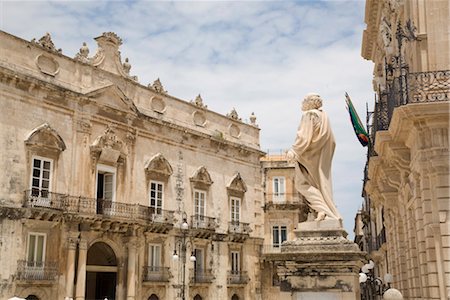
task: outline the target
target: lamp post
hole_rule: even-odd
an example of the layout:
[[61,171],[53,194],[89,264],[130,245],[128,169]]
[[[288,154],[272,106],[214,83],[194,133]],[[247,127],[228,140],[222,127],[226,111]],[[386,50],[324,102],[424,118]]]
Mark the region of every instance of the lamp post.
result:
[[389,273],[384,274],[384,281],[380,278],[375,276],[373,270],[376,264],[371,260],[361,268],[361,272],[359,275],[359,282],[361,286],[361,298],[364,300],[370,300],[377,299],[377,296],[383,296],[387,291],[391,290],[391,284],[393,280],[393,276]]
[[[181,300],[185,300],[186,280],[186,255],[188,246],[191,245],[192,247],[192,243],[190,239],[188,239],[189,230],[189,226],[187,222],[187,216],[185,212],[182,212],[182,222],[180,226],[181,237],[175,242],[175,247],[173,255],[173,261],[177,261],[181,258],[182,275],[181,296]],[[196,258],[193,251],[189,259],[191,262],[195,262]],[[177,247],[180,250],[177,254]]]

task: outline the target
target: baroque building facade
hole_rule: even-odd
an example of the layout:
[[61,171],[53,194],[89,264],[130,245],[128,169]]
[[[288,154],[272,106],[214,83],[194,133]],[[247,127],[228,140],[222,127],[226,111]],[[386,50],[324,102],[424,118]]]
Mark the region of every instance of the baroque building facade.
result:
[[292,241],[296,239],[295,232],[299,223],[306,220],[309,210],[303,196],[297,192],[294,185],[295,181],[295,166],[293,162],[288,162],[287,158],[285,154],[269,154],[261,159],[261,164],[263,181],[264,199],[264,242],[261,253],[261,271],[262,299],[292,299],[291,291],[284,291],[280,289],[281,281],[278,274],[277,266],[280,261],[274,261],[273,256],[281,253],[281,247],[284,242],[288,241]]
[[[373,88],[377,95],[370,122],[371,146],[368,153],[363,191],[364,203],[356,218],[355,230],[356,242],[367,251],[375,264],[374,275],[381,278],[386,274],[392,274],[392,286],[401,291],[405,299],[448,299],[450,295],[450,224],[449,131],[450,69],[450,2],[446,0],[427,1],[409,0],[366,0],[365,20],[367,27],[363,33],[362,56],[374,63]],[[366,286],[363,297],[368,300],[376,297],[373,290]]]
[[260,161],[259,130],[252,115],[250,124],[242,122],[234,109],[227,117],[208,110],[200,96],[191,102],[178,99],[168,94],[159,79],[147,86],[139,84],[136,77],[130,75],[131,62],[121,60],[119,49],[122,41],[116,34],[109,32],[97,37],[98,49],[91,57],[85,43],[74,59],[66,56],[56,48],[48,34],[40,39],[29,42],[0,31],[0,72],[2,156],[0,162],[3,174],[0,179],[0,300],[15,296],[31,299],[208,299],[261,299],[261,289],[259,261],[264,229]]

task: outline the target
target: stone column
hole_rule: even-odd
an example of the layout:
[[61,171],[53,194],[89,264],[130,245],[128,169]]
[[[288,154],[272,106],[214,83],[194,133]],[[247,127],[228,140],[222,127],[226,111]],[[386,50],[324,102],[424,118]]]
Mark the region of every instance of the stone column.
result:
[[87,251],[87,242],[85,239],[81,239],[79,243],[79,251],[78,264],[77,277],[76,292],[75,299],[78,300],[85,300],[86,273]]
[[128,255],[127,276],[127,300],[135,300],[136,294],[136,272],[137,274],[136,265],[136,254],[137,250],[136,243],[136,238],[134,237],[129,240],[127,247],[128,245]]
[[66,278],[66,297],[69,298],[73,298],[74,288],[75,266],[75,258],[77,242],[77,238],[75,237],[70,237],[69,236],[68,241],[67,250],[68,248],[67,255]]

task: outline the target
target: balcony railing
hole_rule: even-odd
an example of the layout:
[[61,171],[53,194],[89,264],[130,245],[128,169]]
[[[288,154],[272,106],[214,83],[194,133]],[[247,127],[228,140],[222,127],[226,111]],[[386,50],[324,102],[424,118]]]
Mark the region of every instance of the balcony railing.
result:
[[242,234],[246,234],[246,235],[250,234],[251,230],[249,223],[246,223],[238,221],[231,221],[230,223],[229,221],[228,231],[229,233]]
[[395,108],[406,104],[450,101],[450,70],[410,73],[409,74],[407,69],[402,69],[401,74],[397,77],[393,78],[388,82],[385,90],[380,92],[375,106],[373,122],[373,134],[379,130],[387,130],[388,128]]
[[215,230],[216,228],[216,223],[215,218],[205,216],[201,215],[194,215],[192,216],[191,217],[191,228],[194,229],[198,229]]
[[386,244],[386,236],[385,227],[383,227],[380,232],[377,236],[376,240],[377,242],[377,249],[381,248],[381,247],[385,242]]
[[55,193],[29,190],[25,192],[25,207],[40,207],[63,211],[62,212],[89,215],[101,215],[105,216],[150,221],[154,223],[168,223],[173,224],[174,220],[174,212],[157,208],[136,204],[123,203],[115,201],[83,197],[78,197]]
[[69,196],[66,198],[65,207],[65,211],[69,213],[91,214],[96,214],[97,206],[97,199],[93,198]]
[[148,282],[168,282],[170,277],[169,268],[167,267],[144,266],[143,277],[143,281]]
[[64,210],[65,200],[67,195],[56,193],[50,192],[46,190],[33,189],[25,191],[25,200],[24,207],[32,207],[47,208],[57,210]]
[[228,284],[247,284],[249,281],[249,277],[246,271],[228,271],[227,280]]
[[192,284],[197,283],[211,283],[214,279],[214,277],[212,273],[212,269],[190,269],[190,275],[191,273],[190,280],[190,281]]
[[42,262],[34,261],[18,260],[17,278],[20,280],[27,280],[31,281],[38,280],[53,280],[57,274],[57,262]]

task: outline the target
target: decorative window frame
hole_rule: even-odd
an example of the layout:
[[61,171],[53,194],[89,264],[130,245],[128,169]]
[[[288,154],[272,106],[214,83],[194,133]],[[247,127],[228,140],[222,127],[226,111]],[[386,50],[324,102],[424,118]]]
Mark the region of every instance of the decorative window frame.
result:
[[[33,129],[27,136],[24,141],[26,150],[27,173],[28,171],[27,178],[29,178],[29,186],[31,189],[33,161],[35,157],[52,161],[51,166],[51,171],[50,171],[52,178],[57,178],[58,163],[60,155],[67,148],[63,140],[56,130],[51,127],[48,123],[45,123]],[[49,191],[56,191],[56,180],[50,180]]]

